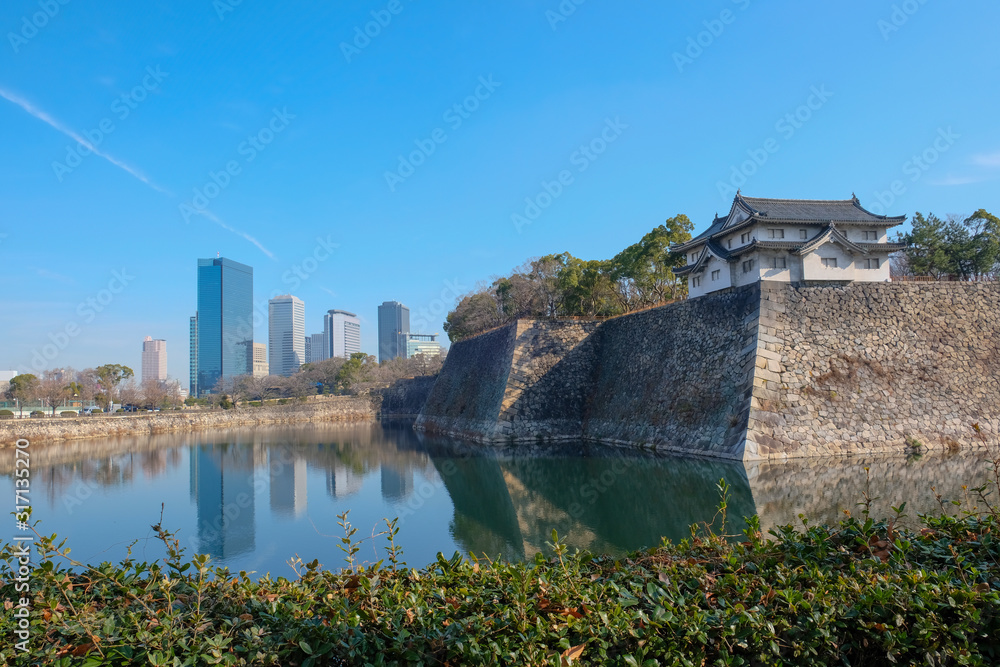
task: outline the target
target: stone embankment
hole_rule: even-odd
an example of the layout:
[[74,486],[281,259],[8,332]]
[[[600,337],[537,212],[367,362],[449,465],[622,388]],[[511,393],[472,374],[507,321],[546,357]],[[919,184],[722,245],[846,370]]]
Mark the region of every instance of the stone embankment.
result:
[[0,419],[0,447],[12,446],[17,439],[23,438],[33,442],[40,442],[141,435],[208,429],[275,424],[372,421],[378,416],[372,402],[368,397],[332,397],[316,399],[309,402],[227,410],[196,410],[192,409],[135,415],[115,415],[68,418]]
[[599,323],[524,320],[455,344],[416,424],[418,429],[488,442],[520,442],[574,438],[738,460],[782,459],[845,454],[899,453],[915,449],[952,451],[982,446],[971,425],[978,422],[990,443],[1000,445],[1000,283],[866,283],[805,285],[766,282],[728,290]]

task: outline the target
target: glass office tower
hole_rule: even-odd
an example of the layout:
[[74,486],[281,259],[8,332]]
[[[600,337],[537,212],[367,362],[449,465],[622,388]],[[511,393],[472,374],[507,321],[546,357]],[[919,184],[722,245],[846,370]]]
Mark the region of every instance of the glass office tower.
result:
[[253,324],[253,268],[226,258],[198,259],[197,365],[197,382],[199,395],[211,392],[221,377],[226,379],[245,374],[252,368]]
[[378,349],[380,362],[406,356],[406,335],[409,331],[409,309],[397,301],[387,301],[378,307]]

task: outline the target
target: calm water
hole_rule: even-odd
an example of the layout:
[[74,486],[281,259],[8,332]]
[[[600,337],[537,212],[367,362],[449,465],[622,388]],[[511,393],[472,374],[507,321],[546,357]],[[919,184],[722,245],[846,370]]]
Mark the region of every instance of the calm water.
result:
[[[937,509],[931,487],[948,498],[962,498],[962,486],[980,482],[986,463],[976,455],[872,460],[845,459],[756,465],[628,454],[620,450],[581,444],[546,448],[489,449],[476,445],[423,437],[406,425],[366,425],[275,427],[31,446],[32,502],[43,532],[67,537],[75,559],[92,563],[123,558],[130,543],[135,557],[148,560],[164,554],[150,527],[159,521],[163,505],[163,526],[174,531],[189,552],[207,553],[232,569],[292,576],[287,560],[296,555],[335,568],[343,564],[336,515],[348,510],[360,537],[380,528],[383,517],[399,517],[404,558],[412,567],[428,564],[439,553],[470,552],[513,559],[529,558],[543,549],[554,528],[573,546],[603,553],[616,553],[690,536],[690,524],[714,520],[719,498],[716,485],[722,477],[731,485],[731,532],[743,529],[741,517],[759,513],[765,528],[796,522],[802,512],[813,522],[836,521],[845,509],[855,511],[864,490],[877,497],[877,512],[907,500],[909,514]],[[0,498],[13,499],[13,450],[0,450]],[[384,538],[367,541],[358,558],[372,560],[383,557]]]

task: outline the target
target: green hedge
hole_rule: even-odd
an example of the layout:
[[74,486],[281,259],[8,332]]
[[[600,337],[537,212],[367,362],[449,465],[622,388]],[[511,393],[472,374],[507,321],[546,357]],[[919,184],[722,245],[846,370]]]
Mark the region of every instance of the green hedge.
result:
[[[31,661],[63,665],[162,665],[185,664],[260,665],[561,665],[677,665],[824,665],[997,664],[1000,660],[1000,523],[994,515],[924,518],[918,530],[904,532],[895,522],[848,519],[833,527],[785,527],[763,540],[752,517],[744,542],[734,544],[710,534],[617,558],[570,552],[553,536],[550,553],[523,564],[441,557],[420,571],[395,564],[399,552],[387,547],[387,561],[334,573],[296,560],[299,579],[254,579],[211,566],[205,556],[186,558],[170,535],[155,527],[172,552],[164,562],[108,564],[74,573],[52,552],[54,537],[36,542],[44,558],[32,578]],[[9,569],[17,564],[7,544],[2,591],[4,599],[16,599]],[[347,559],[355,558],[354,531],[343,516]],[[13,638],[16,620],[8,612],[0,621],[0,634]],[[0,657],[11,665],[16,657],[13,642],[3,642]]]

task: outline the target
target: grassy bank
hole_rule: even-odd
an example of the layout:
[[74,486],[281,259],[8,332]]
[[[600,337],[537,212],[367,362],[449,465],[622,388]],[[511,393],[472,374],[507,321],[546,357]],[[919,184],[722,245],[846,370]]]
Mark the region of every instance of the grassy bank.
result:
[[549,555],[521,565],[471,560],[455,554],[419,570],[403,567],[388,530],[385,561],[363,567],[354,563],[353,531],[343,516],[346,569],[333,573],[314,563],[296,562],[299,579],[259,579],[214,568],[203,556],[185,557],[169,534],[155,526],[171,553],[163,562],[126,562],[70,571],[55,538],[37,540],[41,558],[30,577],[29,654],[16,650],[17,608],[11,545],[5,545],[1,587],[7,610],[0,625],[3,664],[100,665],[304,665],[406,664],[781,665],[997,664],[1000,660],[1000,523],[995,515],[922,517],[914,530],[897,530],[897,517],[884,521],[850,518],[833,527],[789,527],[761,537],[753,520],[742,542],[727,541],[707,530],[678,545],[668,544],[618,559],[569,552],[555,539]]

